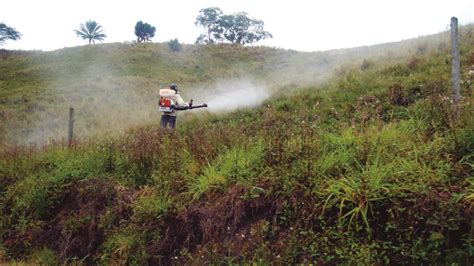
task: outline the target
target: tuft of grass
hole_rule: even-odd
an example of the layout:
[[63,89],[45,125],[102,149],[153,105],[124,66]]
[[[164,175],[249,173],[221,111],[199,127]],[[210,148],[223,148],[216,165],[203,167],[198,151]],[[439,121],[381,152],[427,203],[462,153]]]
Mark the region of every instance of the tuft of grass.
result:
[[146,186],[141,189],[138,193],[138,197],[132,204],[132,220],[136,221],[145,222],[155,222],[162,218],[172,206],[172,200],[168,191],[157,191],[155,188]]
[[255,183],[255,178],[258,174],[263,164],[264,154],[264,150],[263,141],[257,140],[247,144],[247,147],[241,146],[234,147],[227,150],[219,156],[211,163],[203,169],[203,173],[201,175],[194,179],[189,180],[188,186],[188,190],[193,199],[198,199],[208,191],[218,189],[223,190],[230,184],[239,184],[249,186]]
[[107,239],[105,241],[102,246],[102,252],[99,258],[100,262],[105,264],[122,265],[126,265],[130,264],[135,265],[146,264],[148,257],[145,247],[145,231],[142,231],[135,227],[129,227],[113,234]]
[[464,200],[469,204],[471,209],[474,208],[474,177],[471,177],[471,178],[467,180],[468,184],[468,186],[465,193]]
[[223,189],[227,182],[226,177],[215,167],[210,165],[204,169],[202,174],[195,179],[189,181],[188,186],[188,190],[192,198],[196,200],[198,199],[207,192],[211,190]]
[[358,229],[362,223],[370,232],[370,226],[369,222],[372,208],[374,204],[380,206],[391,194],[393,185],[388,182],[387,178],[392,170],[392,165],[381,165],[377,160],[367,165],[360,165],[355,169],[348,169],[344,176],[340,178],[329,180],[326,187],[319,192],[318,194],[325,198],[321,216],[326,210],[335,207],[338,211],[338,217],[340,222],[344,224],[350,229],[353,222]]
[[55,265],[59,264],[59,260],[55,253],[50,249],[46,247],[37,250],[33,252],[29,259],[28,258],[27,264],[40,265]]

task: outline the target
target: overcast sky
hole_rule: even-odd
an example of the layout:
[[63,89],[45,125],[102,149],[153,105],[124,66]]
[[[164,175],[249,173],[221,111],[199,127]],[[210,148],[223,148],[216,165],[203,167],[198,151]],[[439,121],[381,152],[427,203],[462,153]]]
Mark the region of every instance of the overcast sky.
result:
[[75,36],[74,30],[87,20],[95,20],[103,27],[107,36],[104,43],[131,41],[135,39],[134,28],[137,21],[141,20],[156,27],[155,42],[162,42],[176,38],[183,43],[193,43],[203,30],[195,26],[194,22],[200,9],[210,7],[220,7],[226,15],[238,12],[247,12],[250,16],[264,21],[266,30],[272,33],[274,38],[256,43],[261,45],[303,51],[318,51],[367,45],[396,41],[440,32],[449,29],[450,17],[457,16],[461,25],[474,22],[474,0],[419,0],[356,0],[291,0],[265,0],[132,0],[0,0],[0,21],[24,34],[20,41],[8,41],[0,48],[9,49],[38,50],[52,50],[86,44],[86,41]]

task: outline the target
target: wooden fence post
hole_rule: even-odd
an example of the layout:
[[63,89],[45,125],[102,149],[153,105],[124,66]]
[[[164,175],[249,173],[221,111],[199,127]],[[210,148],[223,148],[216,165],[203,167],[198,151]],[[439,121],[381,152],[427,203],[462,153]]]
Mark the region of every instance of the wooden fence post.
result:
[[74,108],[70,108],[69,111],[69,115],[68,132],[68,146],[72,146],[73,142],[73,137],[74,119]]
[[456,17],[452,17],[450,27],[451,25],[451,45],[452,67],[452,86],[453,102],[456,110],[457,110],[457,106],[460,100],[460,64],[459,55],[458,32],[458,20]]

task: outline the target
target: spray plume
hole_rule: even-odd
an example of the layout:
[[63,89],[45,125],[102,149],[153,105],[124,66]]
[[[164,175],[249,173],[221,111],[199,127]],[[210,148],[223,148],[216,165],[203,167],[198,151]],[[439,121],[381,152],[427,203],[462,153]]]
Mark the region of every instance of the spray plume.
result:
[[233,111],[242,108],[246,108],[258,106],[260,104],[266,99],[270,97],[271,93],[266,86],[259,85],[246,79],[232,79],[228,80],[220,80],[212,84],[198,87],[190,89],[185,95],[191,96],[197,104],[203,102],[208,104],[208,112],[220,112]]

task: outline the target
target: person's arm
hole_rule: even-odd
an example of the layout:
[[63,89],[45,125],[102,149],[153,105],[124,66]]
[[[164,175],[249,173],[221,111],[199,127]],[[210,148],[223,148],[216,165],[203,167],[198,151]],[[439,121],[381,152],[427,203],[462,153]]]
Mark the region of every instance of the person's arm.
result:
[[178,94],[175,95],[176,99],[176,102],[178,106],[189,106],[189,104],[182,99],[182,97]]

